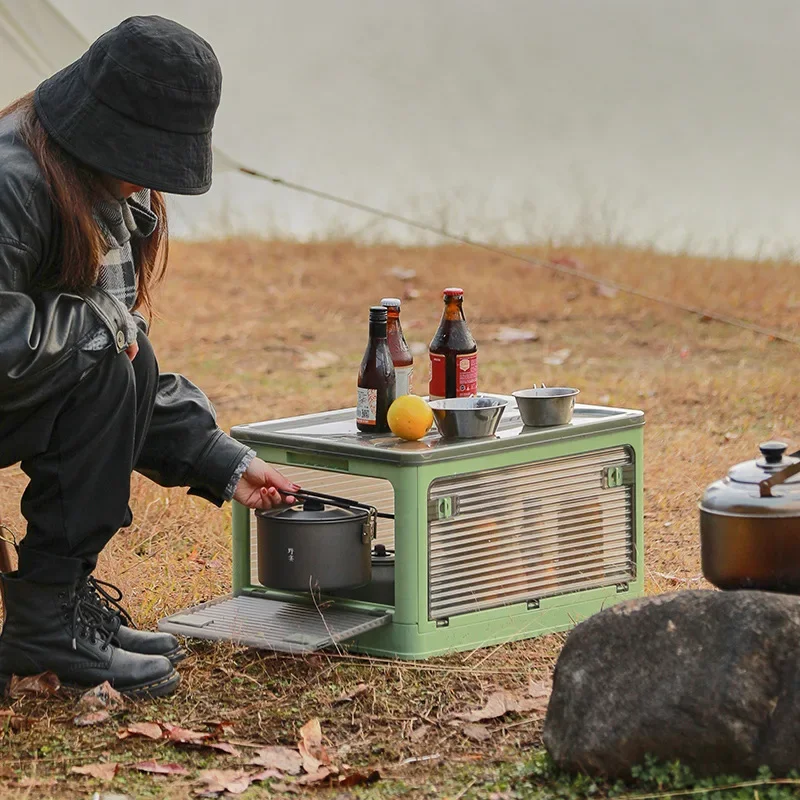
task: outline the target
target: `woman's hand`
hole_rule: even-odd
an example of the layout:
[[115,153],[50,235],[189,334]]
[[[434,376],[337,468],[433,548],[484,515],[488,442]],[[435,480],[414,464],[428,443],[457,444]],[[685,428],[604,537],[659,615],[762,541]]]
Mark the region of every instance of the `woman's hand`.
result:
[[235,500],[251,509],[262,509],[266,510],[283,504],[290,505],[295,502],[295,498],[290,495],[284,496],[280,494],[279,489],[285,492],[299,491],[300,487],[287,479],[276,470],[270,467],[260,458],[256,457],[252,461],[238,483],[233,496]]
[[138,343],[135,340],[125,351],[131,361],[133,361],[138,353],[139,349]]

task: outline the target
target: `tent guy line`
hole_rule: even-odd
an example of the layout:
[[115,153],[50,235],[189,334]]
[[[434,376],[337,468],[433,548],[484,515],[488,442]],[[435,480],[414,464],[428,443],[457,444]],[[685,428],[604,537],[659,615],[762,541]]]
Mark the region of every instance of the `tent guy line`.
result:
[[618,292],[663,305],[694,315],[705,321],[711,320],[762,335],[778,341],[800,346],[800,337],[795,336],[717,311],[684,303],[559,263],[527,256],[441,228],[347,198],[300,184],[238,164],[225,153],[224,158],[230,162],[229,168],[251,177],[263,180],[282,187],[402,224],[497,255],[509,258],[533,267],[543,268]]

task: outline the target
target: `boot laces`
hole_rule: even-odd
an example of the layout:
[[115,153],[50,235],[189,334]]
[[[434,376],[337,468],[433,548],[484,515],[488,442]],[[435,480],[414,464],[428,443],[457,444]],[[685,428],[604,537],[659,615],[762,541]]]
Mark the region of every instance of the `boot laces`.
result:
[[115,634],[122,623],[131,628],[135,627],[129,614],[121,604],[123,593],[116,585],[89,576],[79,588],[79,593],[84,597],[86,601],[100,611],[103,615],[107,624],[111,626]]
[[92,603],[84,593],[77,592],[74,598],[74,603],[72,611],[72,649],[77,651],[77,639],[79,634],[91,641],[100,642],[101,650],[107,649],[115,632],[105,624],[105,615],[101,607]]

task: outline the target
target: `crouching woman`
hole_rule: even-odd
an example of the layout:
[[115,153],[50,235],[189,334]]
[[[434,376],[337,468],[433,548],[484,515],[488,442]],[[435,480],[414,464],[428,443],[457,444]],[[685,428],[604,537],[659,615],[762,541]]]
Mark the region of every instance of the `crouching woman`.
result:
[[201,391],[180,375],[160,374],[142,311],[149,312],[151,293],[167,262],[167,222],[163,192],[194,196],[208,191],[211,181],[211,131],[220,96],[222,74],[210,45],[186,28],[159,17],[132,17],[98,39],[83,56],[0,113],[0,469],[20,462],[29,481],[20,506],[28,528],[18,550],[18,571],[0,576],[6,618],[0,637],[0,692],[11,676],[54,671],[65,684],[89,686],[106,681],[133,697],[172,693],[180,680],[173,664],[184,656],[174,636],[133,629],[112,588],[92,576],[100,552],[119,529],[132,523],[129,501],[131,475],[134,469],[164,486],[182,486],[218,505],[233,498],[252,508],[270,508],[296,487],[217,427],[211,406]]

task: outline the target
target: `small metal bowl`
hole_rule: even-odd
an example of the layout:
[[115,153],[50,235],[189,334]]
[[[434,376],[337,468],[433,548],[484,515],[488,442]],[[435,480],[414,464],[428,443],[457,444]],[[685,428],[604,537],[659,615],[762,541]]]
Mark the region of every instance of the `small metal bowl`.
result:
[[485,397],[473,397],[471,398],[453,398],[431,401],[429,404],[433,412],[435,424],[442,438],[449,439],[481,438],[491,436],[495,434],[506,405],[507,401],[499,398]]
[[578,389],[561,387],[551,388],[533,388],[513,392],[524,425],[530,427],[549,427],[569,424],[572,419],[576,396],[580,393]]

